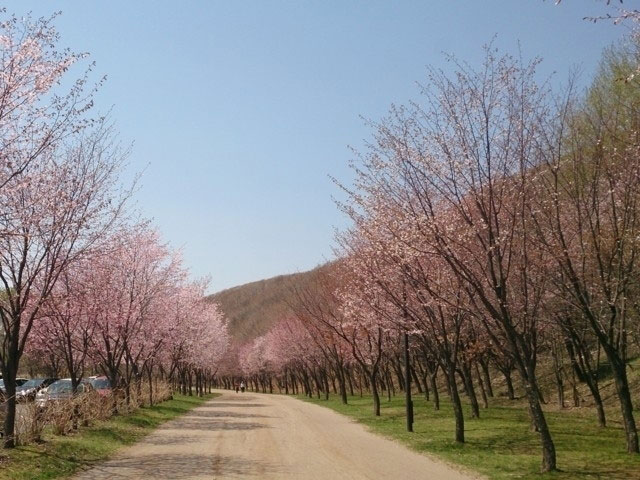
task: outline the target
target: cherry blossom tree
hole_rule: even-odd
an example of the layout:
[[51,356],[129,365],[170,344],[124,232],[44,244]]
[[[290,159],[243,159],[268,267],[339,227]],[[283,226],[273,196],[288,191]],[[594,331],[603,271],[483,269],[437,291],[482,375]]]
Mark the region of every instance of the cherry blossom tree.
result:
[[[542,471],[556,469],[555,447],[542,409],[536,371],[538,314],[545,288],[547,259],[533,244],[526,207],[532,194],[528,172],[539,143],[546,137],[546,119],[550,108],[547,92],[534,82],[537,60],[525,66],[507,56],[497,57],[493,49],[488,46],[483,67],[479,71],[453,60],[457,71],[451,76],[432,70],[423,93],[423,106],[417,103],[410,108],[393,108],[389,118],[378,125],[375,141],[366,155],[358,157],[354,166],[357,175],[355,189],[350,197],[354,206],[349,208],[356,222],[360,217],[378,219],[379,205],[389,205],[386,210],[402,212],[400,221],[411,221],[411,229],[397,229],[397,243],[441,259],[464,293],[473,319],[481,325],[496,344],[508,350],[523,381],[532,422],[539,433],[542,447]],[[413,233],[421,234],[421,244],[410,244]]]
[[2,293],[0,312],[4,335],[0,352],[0,360],[8,396],[8,412],[5,422],[5,446],[12,447],[15,404],[14,397],[14,381],[26,343],[34,323],[41,313],[41,309],[63,271],[80,255],[100,242],[122,214],[122,209],[128,194],[121,189],[117,182],[123,163],[123,154],[113,142],[110,129],[101,123],[96,129],[85,132],[68,144],[30,164],[20,175],[21,181],[10,188],[0,189],[0,202],[4,207],[0,217],[0,286]]
[[21,181],[20,176],[34,162],[38,162],[55,150],[60,143],[92,123],[85,113],[92,107],[94,89],[88,89],[88,70],[73,82],[68,90],[64,91],[60,85],[65,73],[86,55],[74,53],[67,49],[59,50],[60,38],[53,24],[55,17],[34,19],[28,16],[22,19],[6,15],[6,9],[1,9],[0,14],[3,18],[0,22],[0,189],[13,188]]
[[[640,449],[627,373],[628,330],[633,318],[630,308],[630,300],[636,292],[639,248],[640,154],[637,143],[638,117],[637,99],[639,90],[637,81],[623,82],[620,76],[634,68],[628,57],[608,54],[584,104],[580,105],[572,98],[565,102],[556,122],[557,135],[549,137],[543,145],[544,160],[536,177],[538,190],[530,209],[538,241],[556,265],[555,275],[551,276],[557,303],[574,315],[579,314],[594,334],[611,364],[626,434],[627,450],[631,453],[639,453]],[[561,326],[570,327],[570,317],[564,316]],[[601,411],[600,422],[605,421]]]
[[[342,403],[347,404],[347,368],[351,357],[349,344],[345,341],[344,337],[335,330],[336,323],[335,319],[339,317],[337,298],[335,294],[336,282],[336,274],[335,270],[340,268],[338,264],[329,264],[313,272],[313,278],[305,285],[294,288],[295,300],[291,306],[302,327],[307,330],[308,337],[314,344],[313,351],[319,351],[323,356],[325,361],[337,377]],[[327,387],[325,393],[328,399],[329,392]]]
[[42,352],[62,360],[71,379],[73,391],[76,390],[85,372],[86,361],[90,350],[95,328],[94,318],[103,296],[91,290],[91,274],[92,270],[91,253],[78,258],[62,272],[51,293],[43,305],[40,315],[34,325],[27,347],[31,351]]
[[181,320],[176,326],[176,335],[172,347],[174,352],[181,352],[173,357],[173,361],[177,363],[177,367],[184,373],[194,372],[196,379],[196,387],[201,395],[204,391],[204,383],[206,379],[211,379],[224,359],[230,345],[230,338],[224,316],[216,303],[206,301],[204,295],[204,283],[188,286],[190,299],[181,314]]
[[0,361],[8,395],[8,411],[5,421],[5,448],[14,446],[15,397],[15,376],[28,336],[44,302],[51,292],[60,274],[73,257],[96,242],[119,213],[121,202],[116,193],[118,172],[124,158],[103,119],[91,119],[87,114],[93,103],[92,97],[96,88],[88,88],[90,67],[65,90],[62,86],[64,74],[85,55],[58,49],[59,37],[53,25],[54,17],[34,20],[30,17],[19,19],[2,11],[3,19],[0,23],[0,201],[3,207],[0,217],[0,283],[2,290],[0,313],[4,332],[0,354]]
[[[111,237],[110,241],[92,267],[92,288],[96,295],[102,295],[102,301],[94,319],[95,325],[95,334],[91,353],[115,388],[123,386],[128,400],[130,381],[135,369],[135,364],[148,346],[145,336],[148,332],[145,328],[148,322],[156,320],[152,315],[155,297],[165,292],[165,281],[175,273],[176,259],[171,256],[167,246],[161,243],[158,233],[144,224],[140,224],[121,231]],[[110,295],[104,299],[104,291],[109,291]],[[154,336],[149,341],[153,344]]]

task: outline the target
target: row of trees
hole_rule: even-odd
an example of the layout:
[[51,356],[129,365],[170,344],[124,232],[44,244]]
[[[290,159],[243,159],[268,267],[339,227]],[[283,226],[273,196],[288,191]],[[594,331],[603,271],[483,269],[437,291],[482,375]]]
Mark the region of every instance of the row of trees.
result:
[[[340,206],[352,220],[353,228],[339,236],[340,260],[316,273],[315,288],[298,289],[294,317],[286,319],[241,351],[243,372],[264,389],[274,378],[280,388],[328,393],[335,383],[345,403],[347,389],[368,388],[373,395],[375,415],[379,415],[379,389],[404,388],[410,408],[411,383],[438,398],[437,375],[445,380],[456,418],[455,440],[464,442],[464,422],[459,387],[469,396],[473,416],[480,416],[479,396],[485,404],[493,394],[490,375],[501,371],[510,397],[514,395],[512,371],[520,381],[531,422],[542,443],[542,471],[556,470],[555,446],[543,409],[538,367],[542,361],[554,366],[560,404],[564,405],[564,383],[585,383],[592,396],[600,426],[607,424],[598,378],[601,359],[610,366],[629,453],[638,454],[639,444],[627,371],[628,359],[640,352],[640,319],[638,310],[640,218],[639,82],[633,75],[640,61],[635,37],[622,47],[609,50],[591,87],[581,96],[571,81],[561,96],[553,93],[546,83],[536,82],[538,60],[526,63],[486,47],[484,64],[477,70],[452,58],[453,73],[431,70],[420,101],[405,107],[393,107],[387,119],[372,125],[375,140],[352,163],[356,178],[353,188],[344,188],[350,201]],[[565,357],[572,368],[561,368]]]
[[[107,117],[92,116],[93,97],[101,82],[90,83],[92,64],[82,71],[79,63],[86,55],[58,49],[59,39],[51,18],[38,19],[9,17],[0,23],[0,224],[0,364],[6,391],[7,411],[4,426],[4,447],[14,447],[16,377],[25,355],[56,372],[63,372],[71,376],[75,388],[89,367],[106,374],[115,388],[122,388],[128,397],[132,385],[159,369],[169,378],[209,375],[228,344],[225,322],[215,304],[204,302],[206,282],[190,282],[178,254],[168,248],[148,222],[139,221],[127,206],[133,188],[121,185],[128,150],[120,145]],[[69,80],[70,71],[80,71],[75,80]]]
[[181,384],[185,388],[193,374],[198,380],[211,377],[213,369],[226,350],[228,335],[223,317],[216,304],[205,300],[206,282],[190,282],[178,256],[161,243],[157,233],[143,225],[110,237],[110,243],[76,261],[64,271],[42,309],[41,316],[35,324],[27,346],[27,357],[40,359],[39,363],[52,373],[63,371],[69,375],[75,389],[89,369],[104,373],[113,385],[120,386],[128,401],[132,384],[140,389],[142,378],[147,378],[150,389],[155,370],[167,379]]

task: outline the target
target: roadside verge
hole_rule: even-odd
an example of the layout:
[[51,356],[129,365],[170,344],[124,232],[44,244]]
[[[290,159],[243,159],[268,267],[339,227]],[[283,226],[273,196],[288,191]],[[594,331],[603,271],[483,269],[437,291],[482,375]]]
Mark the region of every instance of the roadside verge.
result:
[[20,447],[10,450],[0,450],[0,480],[30,480],[63,479],[97,462],[107,459],[122,447],[134,443],[150,433],[156,428],[166,422],[184,414],[220,394],[211,394],[203,397],[176,395],[172,399],[149,408],[141,408],[129,415],[115,416],[106,421],[97,422],[89,427],[82,427],[75,434],[64,436],[57,436],[45,434],[43,444]]

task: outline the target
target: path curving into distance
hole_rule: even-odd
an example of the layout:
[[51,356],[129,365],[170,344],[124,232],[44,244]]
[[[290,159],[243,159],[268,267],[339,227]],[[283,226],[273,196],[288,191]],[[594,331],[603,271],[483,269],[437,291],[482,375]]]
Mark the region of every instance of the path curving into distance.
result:
[[397,443],[369,432],[366,428],[331,410],[286,396],[218,391],[221,395],[177,419],[170,421],[133,446],[124,448],[113,458],[73,477],[76,480],[110,479],[114,480],[133,479],[164,480],[201,479],[226,479],[383,480],[388,479],[467,480],[475,477],[461,473],[444,464],[412,451]]

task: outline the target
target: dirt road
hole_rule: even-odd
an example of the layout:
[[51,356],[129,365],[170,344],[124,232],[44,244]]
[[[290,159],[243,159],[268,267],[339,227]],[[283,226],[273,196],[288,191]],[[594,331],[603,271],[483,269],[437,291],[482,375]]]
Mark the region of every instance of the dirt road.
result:
[[124,449],[114,458],[75,477],[76,480],[119,479],[175,480],[182,479],[236,479],[373,480],[396,479],[462,480],[471,478],[425,456],[415,453],[396,443],[366,431],[364,427],[328,409],[284,396],[246,393],[222,392],[224,394],[183,416],[168,423],[137,444]]

